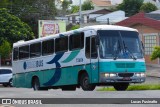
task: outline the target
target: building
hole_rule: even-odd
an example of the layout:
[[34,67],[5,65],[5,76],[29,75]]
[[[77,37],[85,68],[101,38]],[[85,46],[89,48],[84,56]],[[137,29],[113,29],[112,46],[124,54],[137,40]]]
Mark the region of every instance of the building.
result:
[[156,15],[155,12],[152,12],[148,14],[142,13],[144,12],[142,12],[137,14],[133,16],[131,16],[131,17],[120,22],[116,23],[117,25],[130,27],[137,29],[139,31],[140,35],[139,35],[144,45],[145,57],[146,63],[151,64],[160,64],[160,59],[157,59],[153,61],[150,60],[150,57],[153,51],[153,47],[156,46],[160,46],[160,19],[159,15]]
[[103,9],[104,8],[109,9],[116,6],[122,2],[124,0],[91,0],[93,4],[95,10],[96,9]]
[[[92,20],[95,20],[96,17],[99,16],[106,14],[113,12],[112,11],[105,9],[96,9],[98,10],[93,10],[81,11],[82,17],[82,23],[87,23]],[[77,23],[79,23],[79,12],[71,14],[70,15],[66,15],[67,18],[68,16],[69,23],[74,23],[72,24]]]

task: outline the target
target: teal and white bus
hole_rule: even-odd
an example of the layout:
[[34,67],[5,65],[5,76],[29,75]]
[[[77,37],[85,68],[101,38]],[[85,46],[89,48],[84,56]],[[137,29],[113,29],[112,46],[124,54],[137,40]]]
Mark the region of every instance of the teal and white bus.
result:
[[113,86],[117,90],[126,90],[130,83],[141,83],[145,82],[145,75],[146,67],[144,58],[143,53],[143,49],[142,44],[139,37],[138,30],[126,27],[110,25],[96,25],[94,26],[90,26],[62,33],[41,38],[28,41],[20,41],[13,44],[13,55],[12,59],[13,73],[13,85],[16,87],[21,87],[32,88],[32,86],[34,90],[44,90],[61,88],[63,90],[74,90],[81,87],[83,90],[90,91],[94,90],[96,86],[106,85],[107,86]]

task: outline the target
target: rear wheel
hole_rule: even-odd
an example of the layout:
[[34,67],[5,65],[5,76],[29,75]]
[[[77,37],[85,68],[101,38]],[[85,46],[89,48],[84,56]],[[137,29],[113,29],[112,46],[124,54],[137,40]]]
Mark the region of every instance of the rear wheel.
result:
[[115,90],[120,91],[124,91],[128,88],[129,84],[130,83],[118,83],[114,85]]
[[35,78],[33,81],[32,85],[35,92],[36,91],[40,90],[40,83],[38,78]]
[[91,84],[90,83],[88,74],[84,73],[81,75],[80,82],[80,84],[83,90],[86,91],[93,91],[95,89],[95,85]]
[[32,85],[32,86],[35,92],[36,91],[41,91],[39,90],[43,91],[44,89],[44,91],[49,89],[46,87],[40,87],[40,83],[38,78],[34,78]]

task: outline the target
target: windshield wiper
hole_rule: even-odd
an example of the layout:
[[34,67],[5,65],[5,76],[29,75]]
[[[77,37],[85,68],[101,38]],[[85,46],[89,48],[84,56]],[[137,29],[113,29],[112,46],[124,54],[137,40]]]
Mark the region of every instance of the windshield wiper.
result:
[[116,60],[118,57],[119,52],[121,52],[121,47],[119,39],[118,41],[117,44],[118,42],[117,49],[114,53],[114,58],[112,59]]
[[137,59],[130,50],[125,44],[124,40],[123,43],[123,44],[125,52],[128,51],[130,53],[131,59],[132,57],[135,61]]

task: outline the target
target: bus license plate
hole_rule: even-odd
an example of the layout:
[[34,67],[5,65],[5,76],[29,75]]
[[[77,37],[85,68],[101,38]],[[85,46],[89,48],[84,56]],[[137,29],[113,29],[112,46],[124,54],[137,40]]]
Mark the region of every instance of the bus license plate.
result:
[[128,81],[126,80],[131,80],[130,77],[124,77],[123,80]]

